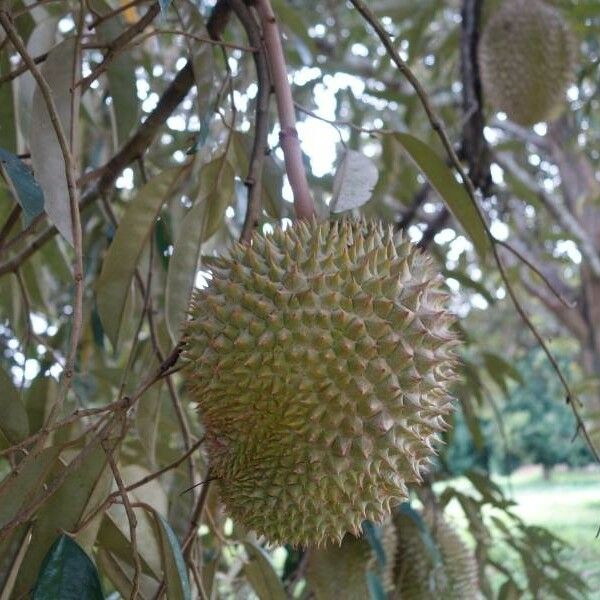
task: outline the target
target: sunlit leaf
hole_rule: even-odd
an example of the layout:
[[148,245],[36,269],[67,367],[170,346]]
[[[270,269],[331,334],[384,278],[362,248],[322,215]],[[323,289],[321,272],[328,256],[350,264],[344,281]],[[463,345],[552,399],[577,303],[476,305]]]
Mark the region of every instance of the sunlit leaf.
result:
[[490,245],[487,236],[476,209],[462,184],[458,182],[453,173],[441,158],[426,144],[417,138],[407,133],[395,133],[394,137],[402,146],[407,153],[440,196],[461,225],[473,243],[478,254],[483,260],[487,256]]
[[166,201],[180,171],[179,169],[172,169],[161,173],[142,187],[134,199],[130,202],[104,259],[101,272],[96,285],[96,295],[98,311],[104,330],[114,347],[117,347],[119,331],[131,282],[145,244],[148,240],[158,213],[164,201]]
[[358,208],[370,200],[374,188],[377,182],[379,175],[377,167],[372,160],[363,154],[352,150],[347,150],[344,155],[338,167],[334,180],[333,191],[330,206],[331,212],[337,213]]
[[98,574],[95,565],[79,545],[68,536],[63,534],[56,541],[50,549],[41,566],[39,575],[32,594],[33,600],[104,600],[103,594]]

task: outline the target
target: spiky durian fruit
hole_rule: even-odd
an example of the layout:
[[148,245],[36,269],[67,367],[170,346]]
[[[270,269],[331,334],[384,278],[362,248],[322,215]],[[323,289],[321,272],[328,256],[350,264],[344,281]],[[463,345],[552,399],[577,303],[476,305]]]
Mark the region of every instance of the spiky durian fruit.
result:
[[369,572],[377,577],[384,591],[390,591],[393,586],[393,574],[395,561],[396,543],[395,529],[391,520],[387,520],[379,529],[380,546],[384,556],[378,556],[365,538],[357,538],[350,534],[346,535],[341,544],[331,543],[321,548],[310,550],[306,574],[308,586],[318,600],[332,600],[338,598],[353,600],[369,600],[370,596],[367,577]]
[[429,600],[433,598],[443,598],[447,600],[475,600],[480,597],[479,590],[477,564],[474,556],[459,536],[439,512],[427,511],[424,515],[422,524],[423,528],[410,516],[400,513],[394,517],[398,542],[396,555],[395,596],[398,600]]
[[491,17],[485,27],[479,47],[480,68],[485,97],[495,109],[505,112],[513,122],[526,126],[555,117],[564,103],[566,90],[573,77],[576,49],[573,36],[561,13],[541,0],[505,0],[499,9]]
[[274,542],[311,545],[342,538],[347,531],[357,534],[364,518],[378,523],[389,513],[390,501],[407,497],[406,483],[420,480],[420,470],[432,459],[434,437],[444,426],[443,416],[451,409],[447,386],[454,380],[455,336],[450,328],[454,320],[445,309],[446,295],[428,257],[395,234],[391,226],[364,222],[312,222],[298,222],[286,230],[277,227],[271,236],[255,234],[249,247],[235,243],[227,255],[217,261],[209,287],[195,295],[185,333],[185,353],[190,363],[187,371],[190,391],[197,401],[205,429],[212,474],[220,483],[222,501],[237,522]]

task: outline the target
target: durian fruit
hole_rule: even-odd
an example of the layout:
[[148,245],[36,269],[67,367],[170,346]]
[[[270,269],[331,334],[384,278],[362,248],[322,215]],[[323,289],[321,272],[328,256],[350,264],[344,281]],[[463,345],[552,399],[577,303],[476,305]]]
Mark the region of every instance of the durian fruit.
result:
[[333,600],[339,598],[350,600],[370,600],[370,595],[366,574],[370,572],[378,578],[384,591],[389,592],[393,587],[393,581],[396,546],[396,537],[394,525],[389,518],[379,529],[381,548],[385,557],[378,557],[366,538],[357,538],[350,534],[346,535],[341,544],[331,543],[322,548],[310,549],[307,566],[306,577],[309,588],[317,600]]
[[429,600],[433,598],[444,598],[444,600],[477,600],[480,596],[478,581],[478,572],[476,559],[460,537],[438,511],[426,511],[422,518],[425,531],[421,530],[416,521],[408,515],[400,513],[394,516],[397,539],[397,544],[395,575],[395,600]]
[[223,503],[236,522],[273,542],[307,546],[342,539],[346,532],[358,534],[364,518],[379,524],[390,511],[390,502],[407,498],[406,483],[420,481],[420,472],[433,457],[435,436],[446,426],[443,418],[451,408],[448,385],[454,381],[456,335],[450,329],[454,320],[445,307],[447,297],[428,257],[381,223],[347,221],[318,223],[314,220],[297,223],[285,230],[277,226],[272,235],[255,234],[249,247],[235,243],[226,256],[216,261],[209,286],[195,294],[184,336],[189,388],[201,414],[212,474],[219,482]]
[[565,103],[566,91],[573,78],[576,55],[576,44],[568,25],[559,11],[542,0],[505,0],[500,7],[490,18],[485,27],[479,46],[479,60],[484,96],[495,109],[506,113],[511,120],[526,127],[556,117]]

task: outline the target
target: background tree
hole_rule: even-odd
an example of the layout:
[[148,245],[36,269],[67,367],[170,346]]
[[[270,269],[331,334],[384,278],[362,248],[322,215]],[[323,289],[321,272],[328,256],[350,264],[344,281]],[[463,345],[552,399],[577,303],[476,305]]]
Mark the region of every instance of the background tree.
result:
[[[253,2],[51,1],[0,1],[0,279],[0,474],[0,585],[5,596],[22,597],[37,579],[39,594],[47,593],[52,561],[72,561],[90,598],[96,596],[96,566],[104,588],[128,597],[249,596],[251,587],[260,597],[311,594],[303,579],[308,556],[304,549],[275,550],[275,561],[286,561],[283,580],[273,571],[260,543],[223,514],[202,450],[202,427],[186,395],[180,372],[180,329],[194,285],[205,286],[213,259],[234,239],[248,240],[254,228],[266,232],[293,219],[294,164],[284,177],[285,122],[281,145],[275,103],[282,98],[274,83],[263,26]],[[596,328],[600,308],[599,185],[598,3],[594,0],[556,0],[577,37],[579,57],[575,84],[568,89],[568,107],[559,119],[526,129],[489,110],[482,95],[477,50],[482,28],[499,4],[496,0],[318,2],[272,1],[284,42],[309,186],[320,216],[326,217],[332,198],[334,161],[350,148],[375,164],[379,175],[371,200],[359,211],[397,225],[436,258],[450,288],[464,338],[463,381],[457,392],[462,418],[476,447],[485,446],[478,416],[498,412],[486,390],[490,382],[505,389],[519,377],[512,363],[515,350],[535,340],[521,319],[527,314],[541,341],[558,335],[572,338],[585,377],[544,392],[572,410],[571,428],[594,449],[597,424],[600,348]],[[516,519],[507,500],[488,477],[470,469],[471,494],[452,486],[432,492],[429,483],[412,491],[427,508],[458,502],[467,520],[481,589],[486,596],[518,597],[527,590],[534,597],[578,597],[583,585],[559,560],[561,543],[550,534]],[[504,568],[491,537],[498,532],[516,557],[517,570]],[[441,547],[417,512],[410,509],[426,548]],[[444,453],[431,479],[443,480],[451,476]],[[518,299],[521,316],[508,303],[513,293]],[[367,540],[374,551],[382,550],[374,534]],[[492,248],[506,268],[500,273]]]

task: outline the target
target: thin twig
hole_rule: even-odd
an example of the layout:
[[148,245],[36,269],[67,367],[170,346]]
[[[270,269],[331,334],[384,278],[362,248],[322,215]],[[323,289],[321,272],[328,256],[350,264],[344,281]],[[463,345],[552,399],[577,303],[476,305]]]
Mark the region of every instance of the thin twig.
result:
[[249,160],[248,174],[245,181],[248,200],[245,218],[240,238],[241,242],[248,244],[253,231],[258,225],[261,210],[262,178],[263,168],[269,130],[269,115],[268,115],[271,84],[268,65],[261,37],[260,29],[248,7],[241,1],[230,3],[233,10],[245,29],[250,44],[256,48],[253,56],[256,70],[258,87],[255,114],[254,141]]

